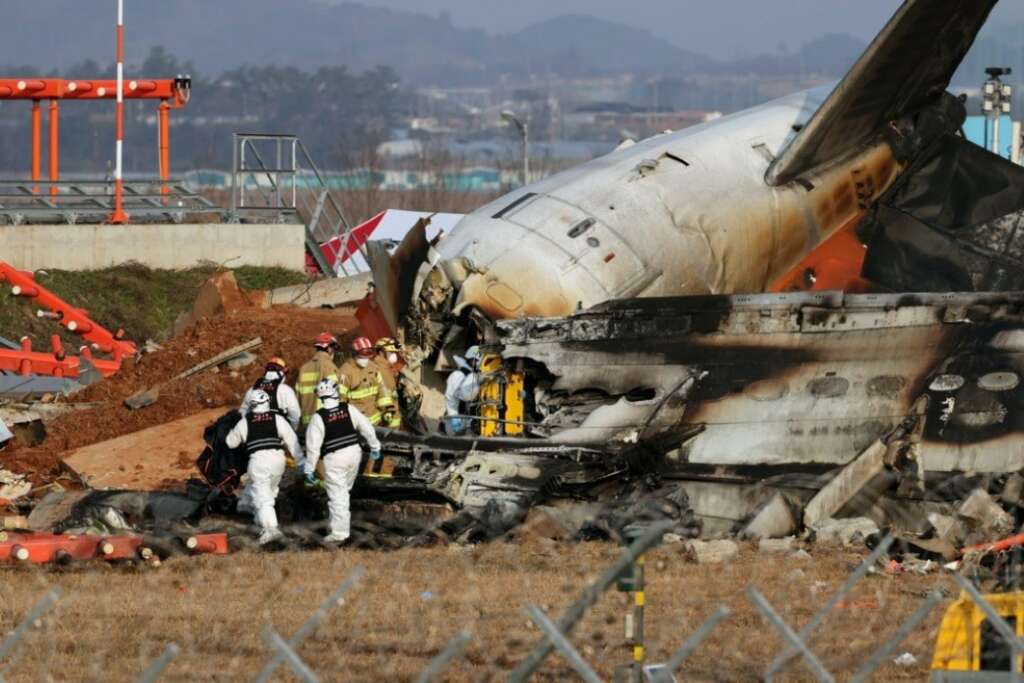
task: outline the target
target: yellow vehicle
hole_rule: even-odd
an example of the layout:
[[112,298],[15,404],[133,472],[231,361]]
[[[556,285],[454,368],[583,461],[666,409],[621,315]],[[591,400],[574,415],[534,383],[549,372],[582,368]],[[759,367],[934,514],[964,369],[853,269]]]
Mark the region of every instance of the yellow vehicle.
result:
[[[991,676],[997,672],[1004,672],[1001,680],[1009,680],[1005,672],[1011,672],[1011,664],[1016,664],[1012,670],[1019,671],[1022,663],[1019,655],[1015,663],[1012,648],[1004,639],[979,606],[974,603],[970,597],[964,594],[948,608],[942,620],[937,639],[932,665],[933,681],[970,681],[997,680]],[[994,609],[1014,630],[1018,637],[1024,635],[1024,592],[1016,592],[989,594],[984,596]],[[977,674],[955,673],[949,674],[945,672],[978,672]]]

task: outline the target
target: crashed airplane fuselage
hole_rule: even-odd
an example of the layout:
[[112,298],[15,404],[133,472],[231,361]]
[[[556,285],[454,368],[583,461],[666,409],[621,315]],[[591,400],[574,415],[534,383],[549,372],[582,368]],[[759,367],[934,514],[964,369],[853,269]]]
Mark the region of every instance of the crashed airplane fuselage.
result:
[[[939,138],[959,130],[965,114],[962,104],[944,90],[996,1],[908,0],[838,86],[814,89],[688,129],[621,146],[611,154],[517,190],[468,215],[434,247],[431,274],[420,278],[419,288],[447,288],[419,313],[478,311],[493,319],[565,315],[615,298],[763,292],[831,234],[857,221],[891,185],[903,169]],[[411,282],[420,263],[412,260],[384,277],[375,269],[386,315],[393,324],[413,309],[412,290],[396,281]]]
[[[420,225],[389,260],[382,250],[373,261],[381,313],[403,334],[425,385],[470,343],[480,343],[492,359],[483,376],[493,390],[482,400],[475,438],[408,445],[411,458],[402,469],[456,503],[467,502],[457,491],[494,492],[513,480],[516,495],[596,484],[623,471],[685,471],[684,477],[720,476],[746,469],[806,467],[818,473],[848,464],[873,443],[903,429],[918,429],[927,470],[1005,471],[1022,467],[1018,417],[1022,297],[1015,295],[921,295],[763,294],[824,240],[889,200],[896,209],[908,205],[907,177],[920,183],[928,161],[958,156],[949,142],[965,118],[964,102],[944,91],[996,1],[907,0],[838,86],[812,90],[679,132],[660,135],[518,190],[470,214],[448,235],[428,246]],[[963,200],[998,217],[1021,207],[1005,202]],[[521,472],[507,454],[527,450],[538,459]],[[430,421],[442,415],[426,400],[420,413]],[[565,462],[587,465],[572,480]],[[447,454],[438,460],[422,457],[434,447]],[[481,437],[507,434],[486,447]]]
[[454,313],[471,306],[494,318],[565,315],[615,298],[763,291],[821,241],[858,217],[892,182],[900,167],[887,143],[880,139],[793,183],[773,188],[763,180],[771,162],[827,98],[828,89],[818,89],[703,125],[647,140],[500,198],[466,217],[436,248],[442,260],[468,263],[468,276],[459,284]]

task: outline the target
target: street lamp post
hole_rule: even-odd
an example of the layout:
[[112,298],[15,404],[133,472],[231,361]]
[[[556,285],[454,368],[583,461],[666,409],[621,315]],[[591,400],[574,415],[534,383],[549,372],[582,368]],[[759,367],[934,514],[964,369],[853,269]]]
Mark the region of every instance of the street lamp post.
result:
[[990,67],[985,70],[989,78],[984,82],[982,90],[982,111],[992,124],[992,151],[999,156],[1000,121],[1003,114],[1011,114],[1013,90],[1012,86],[1002,83],[1001,76],[1012,74],[1012,68]]
[[522,149],[523,153],[522,166],[522,184],[525,185],[529,183],[529,128],[528,123],[522,121],[511,111],[506,110],[501,113],[502,119],[509,123],[515,125],[519,132],[522,140]]

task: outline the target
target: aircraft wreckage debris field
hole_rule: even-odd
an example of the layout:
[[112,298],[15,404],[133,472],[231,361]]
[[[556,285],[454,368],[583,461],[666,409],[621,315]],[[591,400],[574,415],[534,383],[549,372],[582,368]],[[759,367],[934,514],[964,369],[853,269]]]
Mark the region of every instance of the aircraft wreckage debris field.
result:
[[[230,558],[187,558],[169,561],[157,571],[128,569],[46,571],[0,570],[0,630],[7,631],[50,585],[63,588],[53,628],[29,636],[20,656],[3,671],[11,683],[39,680],[32,661],[45,656],[53,679],[130,681],[170,642],[181,644],[183,652],[161,681],[251,681],[270,656],[260,637],[263,624],[270,624],[287,639],[358,564],[370,570],[297,651],[307,661],[315,662],[321,680],[412,681],[458,629],[467,628],[474,634],[464,656],[455,660],[443,678],[452,681],[502,680],[540,637],[522,609],[534,602],[554,619],[619,551],[599,542],[573,545],[518,541],[471,548],[452,547],[380,552],[237,554]],[[747,546],[728,564],[703,566],[686,562],[679,544],[658,549],[649,557],[647,620],[652,661],[662,661],[721,603],[733,611],[685,666],[682,680],[757,681],[783,642],[765,623],[737,587],[753,582],[790,623],[802,624],[863,558],[840,548],[818,548],[808,560],[761,553]],[[868,577],[833,613],[811,646],[840,679],[851,675],[878,643],[912,613],[924,595],[938,586],[953,592],[953,583],[925,575]],[[613,591],[604,597],[573,633],[573,643],[606,681],[610,679],[612,665],[629,657],[620,622],[630,597]],[[920,664],[908,667],[889,664],[879,671],[878,680],[921,680],[926,672],[940,613],[936,612],[898,651],[912,653]],[[556,655],[542,668],[535,680],[573,680],[574,672]],[[810,680],[810,674],[796,661],[781,681]]]
[[[364,158],[382,168],[319,172],[299,136],[235,132],[228,206],[169,178],[169,112],[192,102],[192,77],[130,80],[129,99],[158,99],[159,182],[122,179],[124,83],[38,79],[0,79],[0,99],[32,100],[32,179],[0,182],[0,239],[9,234],[30,248],[1,252],[0,285],[0,680],[177,681],[629,681],[979,680],[1024,666],[1024,183],[1020,121],[998,132],[1014,101],[1009,68],[993,67],[979,97],[955,80],[998,0],[904,0],[839,81],[793,80],[807,89],[666,131],[656,105],[656,133],[609,143],[603,155],[570,167],[555,159],[530,173],[530,136],[556,136],[559,88],[550,86],[545,117],[520,117],[467,82],[460,97],[416,95],[440,117],[418,118],[406,142],[423,146],[438,131],[464,133],[447,115],[501,120],[522,139],[522,175],[501,174],[502,194],[451,190],[458,173],[392,169],[391,144]],[[57,113],[64,99],[117,100],[114,182],[59,183]],[[370,106],[381,118],[338,135],[337,159],[357,160],[343,146],[394,129],[371,93],[325,108],[307,108],[305,87],[258,90],[315,120]],[[49,100],[50,182],[40,178],[41,100]],[[993,128],[992,151],[972,142],[972,114],[981,107]],[[217,80],[218,99],[232,103],[249,76]],[[205,125],[264,124],[244,115],[197,117]],[[408,196],[395,189],[398,177],[437,179]],[[259,144],[276,145],[276,167],[265,167]],[[533,91],[502,74],[510,98]],[[587,103],[614,87],[592,78]],[[402,89],[382,66],[371,79]],[[632,131],[633,104],[616,131]],[[253,69],[255,79],[275,78],[276,69]]]

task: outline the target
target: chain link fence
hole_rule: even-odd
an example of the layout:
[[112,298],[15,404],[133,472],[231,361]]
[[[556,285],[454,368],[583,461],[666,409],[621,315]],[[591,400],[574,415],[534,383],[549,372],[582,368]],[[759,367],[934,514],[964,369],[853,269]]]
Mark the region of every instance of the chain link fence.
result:
[[[941,602],[963,589],[1018,656],[1024,645],[970,581],[958,575],[910,577],[874,576],[894,541],[886,536],[866,558],[839,549],[815,551],[815,559],[750,552],[734,565],[696,566],[671,546],[657,547],[666,528],[654,526],[623,551],[610,544],[496,543],[479,547],[452,546],[391,552],[346,551],[268,554],[242,553],[226,557],[174,559],[155,569],[144,563],[121,566],[85,562],[65,568],[3,568],[0,590],[0,680],[265,681],[402,680],[416,681],[647,680],[853,681],[907,679],[964,680],[952,674],[927,673]],[[650,580],[620,596],[615,587],[642,556],[646,558]],[[630,637],[621,634],[621,624],[647,599],[647,629],[632,625]],[[894,663],[912,637],[917,666],[902,669]]]

